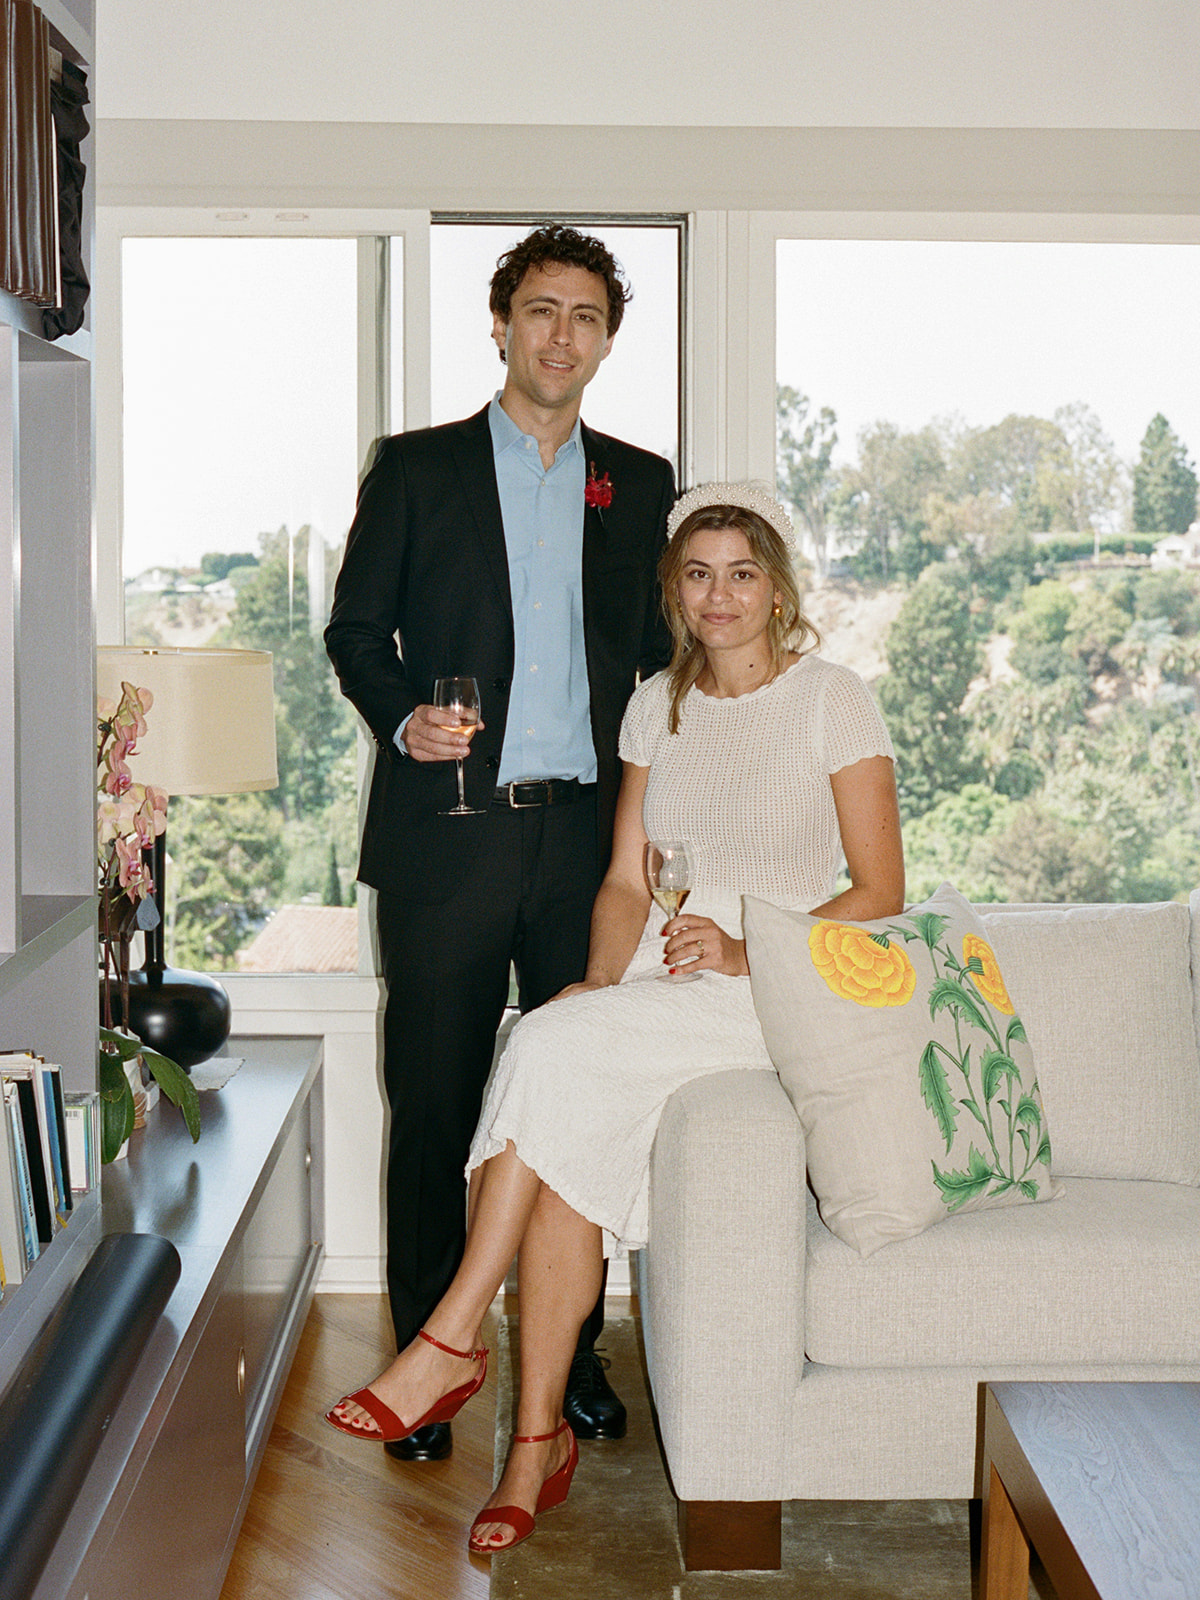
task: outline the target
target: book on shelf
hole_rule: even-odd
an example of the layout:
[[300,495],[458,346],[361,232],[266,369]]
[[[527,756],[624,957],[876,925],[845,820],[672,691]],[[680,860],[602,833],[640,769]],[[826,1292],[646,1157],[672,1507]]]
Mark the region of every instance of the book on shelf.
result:
[[[3,1107],[3,1120],[0,1126],[0,1274],[6,1287],[21,1282],[29,1265],[29,1240],[26,1236],[22,1190],[23,1178],[18,1163],[6,1102]],[[32,1202],[30,1197],[29,1219],[32,1229]]]
[[27,1051],[0,1053],[0,1079],[14,1086],[22,1121],[38,1237],[42,1245],[48,1244],[60,1228],[66,1226],[71,1208],[70,1180],[65,1147],[65,1130],[62,1126],[61,1076],[58,1068]]
[[15,1084],[0,1078],[0,1095],[3,1101],[4,1127],[4,1141],[12,1166],[16,1208],[16,1221],[21,1247],[19,1258],[22,1274],[40,1253],[28,1154]]
[[71,1186],[75,1195],[85,1193],[94,1187],[98,1180],[100,1169],[99,1095],[94,1091],[67,1091],[63,1096],[63,1107]]

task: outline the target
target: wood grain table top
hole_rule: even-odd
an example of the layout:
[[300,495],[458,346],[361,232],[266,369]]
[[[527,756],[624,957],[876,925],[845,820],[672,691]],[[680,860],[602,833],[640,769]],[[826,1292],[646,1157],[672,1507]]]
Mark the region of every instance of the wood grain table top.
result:
[[1009,1382],[989,1385],[985,1422],[985,1469],[994,1464],[1027,1536],[1063,1597],[1095,1594],[1107,1600],[1200,1600],[1200,1384],[1172,1382]]

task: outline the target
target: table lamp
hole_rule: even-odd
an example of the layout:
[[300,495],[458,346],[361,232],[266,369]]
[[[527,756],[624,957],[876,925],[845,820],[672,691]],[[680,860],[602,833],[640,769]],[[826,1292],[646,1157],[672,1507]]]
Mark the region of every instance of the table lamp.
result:
[[[118,702],[123,681],[153,692],[147,730],[129,764],[134,779],[177,795],[224,795],[269,789],[278,786],[272,660],[270,652],[213,648],[100,646],[97,650],[97,695]],[[214,1054],[230,1035],[231,1011],[228,994],[216,977],[169,967],[165,962],[166,832],[154,840],[152,874],[160,921],[146,936],[143,970],[131,974],[128,1027],[148,1045],[187,1069]]]

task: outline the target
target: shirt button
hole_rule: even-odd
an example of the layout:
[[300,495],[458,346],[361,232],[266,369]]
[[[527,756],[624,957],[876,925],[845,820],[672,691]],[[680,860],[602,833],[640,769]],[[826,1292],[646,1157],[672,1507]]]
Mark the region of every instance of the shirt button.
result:
[[532,727],[526,729],[527,736],[533,736],[535,731]]
[[538,670],[538,665],[534,664],[530,666],[530,672],[535,674]]
[[525,447],[528,451],[534,448],[534,440],[531,438],[526,438],[525,443]]
[[541,609],[542,602],[534,602],[533,609],[537,610]]
[[543,548],[545,544],[545,540],[539,539],[538,542],[538,547]]

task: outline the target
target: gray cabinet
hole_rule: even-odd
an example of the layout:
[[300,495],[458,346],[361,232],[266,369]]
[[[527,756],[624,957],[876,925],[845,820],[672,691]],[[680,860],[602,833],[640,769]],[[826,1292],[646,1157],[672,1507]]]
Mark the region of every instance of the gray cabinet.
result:
[[222,1584],[322,1259],[321,1150],[322,1104],[321,1042],[314,1039],[234,1039],[227,1048],[246,1062],[222,1091],[202,1095],[203,1133],[194,1147],[174,1109],[161,1105],[131,1142],[129,1158],[105,1170],[100,1221],[105,1232],[153,1233],[172,1240],[182,1259],[182,1275],[121,1401],[32,1600],[125,1600],[142,1593],[215,1600]]

